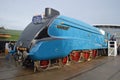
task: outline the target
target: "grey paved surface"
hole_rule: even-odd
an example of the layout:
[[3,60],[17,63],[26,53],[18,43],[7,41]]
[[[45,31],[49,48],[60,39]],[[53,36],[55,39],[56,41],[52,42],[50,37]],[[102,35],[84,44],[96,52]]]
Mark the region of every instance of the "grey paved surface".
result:
[[71,80],[120,80],[120,56],[116,56],[118,57],[108,57],[108,61],[97,67],[95,67],[95,68],[83,73],[82,75],[81,73],[74,76],[68,79]]
[[34,73],[32,69],[25,68],[19,67],[21,66],[16,67],[14,63],[14,61],[10,60],[5,60],[4,58],[0,58],[0,80],[120,80],[120,56],[116,56],[118,57],[100,57],[96,59],[92,60],[88,62],[76,63],[72,63],[69,65],[64,66],[63,68],[57,69],[47,70],[49,71],[38,72]]

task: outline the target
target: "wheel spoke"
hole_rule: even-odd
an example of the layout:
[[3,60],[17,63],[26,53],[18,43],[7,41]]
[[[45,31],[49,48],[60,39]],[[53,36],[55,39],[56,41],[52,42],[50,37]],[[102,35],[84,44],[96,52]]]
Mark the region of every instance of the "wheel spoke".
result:
[[97,54],[97,50],[93,50],[92,53],[92,57],[95,58],[96,58]]
[[84,52],[84,59],[87,60],[88,60],[88,59],[90,55],[90,53],[88,52]]
[[43,69],[47,69],[49,67],[50,61],[48,60],[41,60],[40,63],[40,68]]
[[67,63],[68,59],[68,57],[64,57],[62,60],[62,64],[65,65]]
[[80,53],[78,52],[72,52],[70,56],[72,61],[78,62],[80,58]]

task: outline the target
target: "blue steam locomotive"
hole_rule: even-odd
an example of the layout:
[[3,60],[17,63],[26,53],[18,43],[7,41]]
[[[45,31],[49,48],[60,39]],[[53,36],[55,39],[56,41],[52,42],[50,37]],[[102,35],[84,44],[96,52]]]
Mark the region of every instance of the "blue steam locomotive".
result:
[[39,61],[39,64],[42,69],[46,69],[50,64],[56,63],[60,63],[63,65],[67,63],[69,61],[73,61],[77,62],[82,58],[84,58],[84,60],[87,60],[91,58],[94,58],[99,55],[107,54],[107,41],[110,39],[111,35],[102,30],[87,24],[81,21],[71,18],[60,15],[61,14],[57,11],[51,8],[46,8],[45,10],[45,14],[43,17],[40,15],[35,16],[32,18],[32,22],[25,28],[16,44],[15,48],[16,50],[15,56],[16,60],[18,60],[22,61],[23,65],[27,65],[31,63],[35,64],[36,61]]

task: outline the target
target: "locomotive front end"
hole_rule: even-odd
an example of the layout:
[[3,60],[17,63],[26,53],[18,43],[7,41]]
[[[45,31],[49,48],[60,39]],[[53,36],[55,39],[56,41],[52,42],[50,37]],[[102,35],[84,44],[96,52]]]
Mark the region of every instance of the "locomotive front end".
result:
[[32,46],[36,46],[34,45],[38,43],[36,42],[39,42],[39,40],[49,37],[48,33],[47,32],[49,26],[52,22],[59,14],[59,12],[51,8],[46,8],[45,11],[45,15],[42,16],[40,15],[33,16],[32,21],[24,30],[21,35],[15,46],[15,49],[16,53],[14,55],[15,61],[18,61],[23,63],[23,64],[27,62],[31,63],[31,59],[29,55],[30,50],[34,47]]

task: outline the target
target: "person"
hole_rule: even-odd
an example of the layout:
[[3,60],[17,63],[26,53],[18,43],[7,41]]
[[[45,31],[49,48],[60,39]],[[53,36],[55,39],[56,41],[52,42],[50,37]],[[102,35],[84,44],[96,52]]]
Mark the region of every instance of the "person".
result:
[[117,50],[117,54],[120,55],[120,45],[119,43]]
[[9,49],[9,43],[6,43],[5,46],[5,55],[8,55]]
[[11,47],[10,45],[11,49],[9,53],[11,53],[13,55],[15,51],[14,50],[15,43],[11,43]]
[[116,39],[114,35],[113,34],[110,40],[115,41],[116,41]]
[[9,60],[11,55],[13,55],[14,51],[14,43],[10,42],[9,41],[8,48],[8,53],[6,57],[7,60]]

